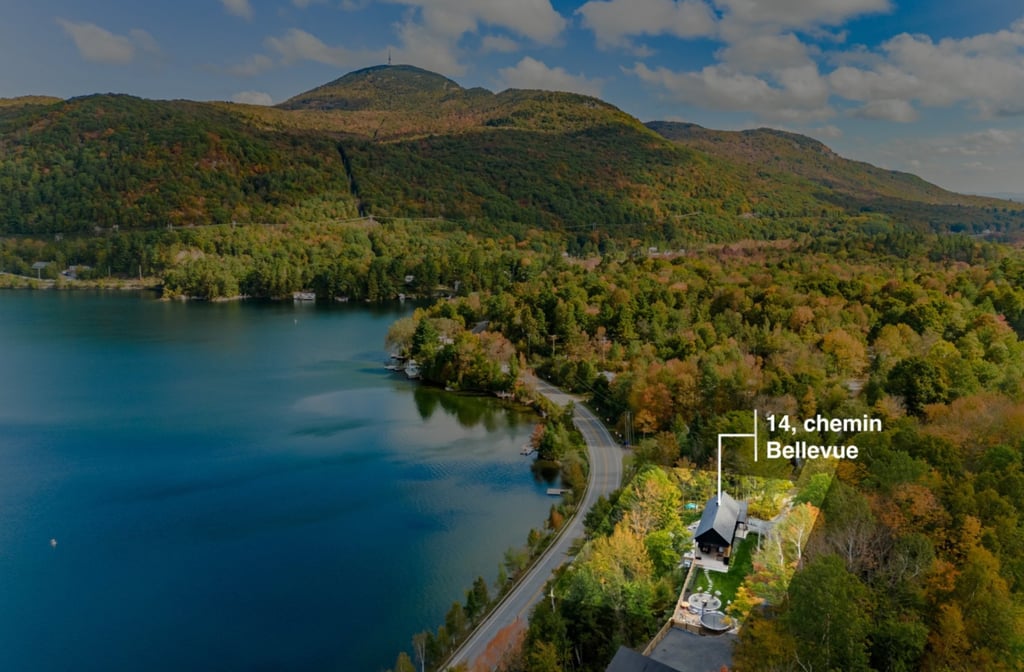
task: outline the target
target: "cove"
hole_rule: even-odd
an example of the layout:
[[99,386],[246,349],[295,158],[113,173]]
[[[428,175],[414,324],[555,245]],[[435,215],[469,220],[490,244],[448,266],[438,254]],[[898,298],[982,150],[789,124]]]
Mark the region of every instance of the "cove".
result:
[[384,370],[383,338],[389,325],[412,308],[239,303],[179,304],[137,294],[17,291],[0,293],[0,647],[8,670],[379,670],[389,667],[416,631],[436,627],[478,574],[492,582],[506,547],[523,544],[530,527],[540,527],[552,502],[519,454],[536,418],[487,398],[464,397],[417,386]]

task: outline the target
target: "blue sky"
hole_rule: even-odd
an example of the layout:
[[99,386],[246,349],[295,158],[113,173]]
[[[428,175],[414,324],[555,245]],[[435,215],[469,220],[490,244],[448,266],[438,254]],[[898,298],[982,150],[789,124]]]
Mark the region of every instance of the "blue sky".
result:
[[1024,4],[1005,0],[699,0],[249,0],[105,1],[15,0],[0,23],[0,97],[45,93],[64,97],[99,92],[123,92],[145,97],[275,103],[356,69],[385,62],[390,49],[394,63],[408,63],[446,74],[465,86],[482,86],[497,92],[508,87],[571,90],[599,96],[643,120],[671,119],[725,129],[771,126],[812,135],[845,156],[915,173],[954,191],[1024,193]]

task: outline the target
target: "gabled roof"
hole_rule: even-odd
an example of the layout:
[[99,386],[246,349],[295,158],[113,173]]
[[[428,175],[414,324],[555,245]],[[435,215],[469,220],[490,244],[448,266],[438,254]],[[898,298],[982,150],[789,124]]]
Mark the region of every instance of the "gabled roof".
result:
[[747,502],[740,503],[724,492],[721,495],[721,505],[719,505],[717,496],[710,499],[705,507],[700,521],[694,535],[694,539],[699,543],[720,546],[726,546],[731,545],[737,523],[746,521],[747,511]]
[[665,664],[654,660],[621,645],[605,672],[678,672],[676,669]]

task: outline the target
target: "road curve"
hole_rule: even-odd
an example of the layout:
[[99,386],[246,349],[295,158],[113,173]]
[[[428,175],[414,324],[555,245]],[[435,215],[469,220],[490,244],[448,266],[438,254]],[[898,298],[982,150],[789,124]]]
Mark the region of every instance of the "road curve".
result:
[[449,659],[448,668],[465,662],[472,670],[472,664],[483,655],[489,642],[493,640],[501,629],[518,620],[526,622],[533,607],[541,598],[544,586],[555,570],[571,558],[569,551],[573,542],[584,535],[583,519],[600,495],[607,495],[619,486],[622,476],[622,463],[623,451],[597,417],[574,398],[542,380],[534,379],[537,391],[561,407],[571,401],[576,401],[574,423],[585,439],[589,454],[590,468],[587,491],[575,515],[552,544],[501,602],[471,634]]

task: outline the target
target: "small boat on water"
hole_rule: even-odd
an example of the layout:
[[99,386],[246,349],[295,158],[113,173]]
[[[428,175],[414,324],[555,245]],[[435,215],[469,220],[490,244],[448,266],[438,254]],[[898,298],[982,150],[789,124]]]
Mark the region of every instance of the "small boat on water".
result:
[[420,374],[420,370],[418,364],[413,360],[408,360],[405,366],[404,371],[406,375],[409,379],[415,379],[419,378]]
[[293,300],[297,302],[310,301],[316,301],[316,296],[315,292],[305,291],[299,291],[293,293]]

